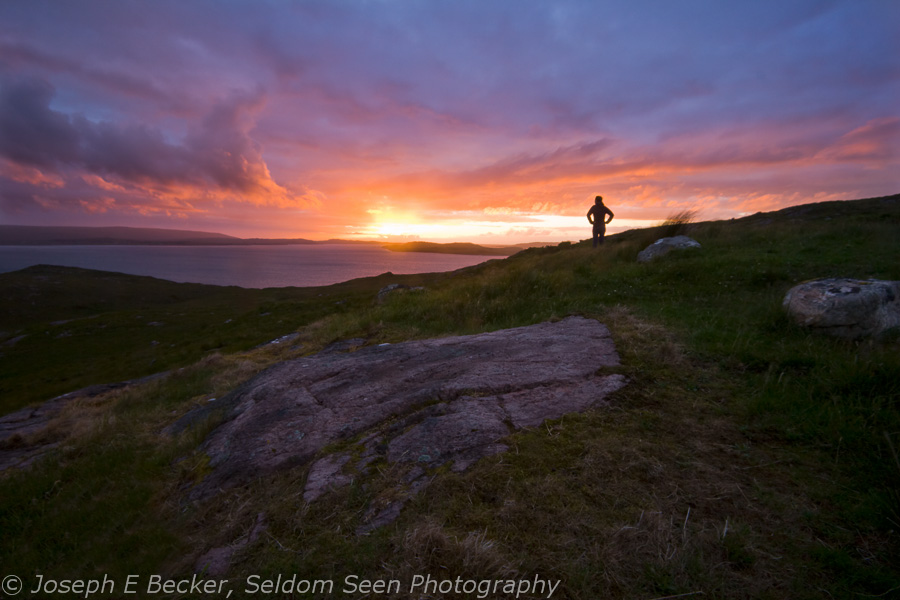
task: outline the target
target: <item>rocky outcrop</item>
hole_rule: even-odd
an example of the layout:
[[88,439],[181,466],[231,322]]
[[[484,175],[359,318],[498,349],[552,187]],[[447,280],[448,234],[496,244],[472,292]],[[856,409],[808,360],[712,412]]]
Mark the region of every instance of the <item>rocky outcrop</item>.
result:
[[420,292],[425,290],[425,288],[420,286],[412,287],[404,284],[392,283],[380,289],[376,297],[376,304],[383,304],[390,296],[400,292]]
[[58,446],[60,441],[50,438],[39,435],[47,428],[51,421],[59,415],[68,402],[67,398],[59,397],[34,407],[27,407],[0,417],[0,472],[10,468],[26,468]]
[[[59,433],[70,429],[70,424],[60,417],[69,405],[98,398],[115,391],[168,376],[169,371],[144,377],[121,382],[94,385],[62,395],[37,405],[26,407],[0,417],[0,472],[10,468],[22,469],[27,468],[59,446],[64,435]],[[49,435],[47,431],[53,422],[59,420],[56,435]]]
[[864,280],[840,278],[830,278],[804,282],[790,289],[784,298],[783,306],[794,321],[801,325],[836,336],[851,339],[881,336],[890,330],[900,329],[900,281]]
[[[482,457],[506,450],[503,439],[517,428],[538,426],[545,420],[603,405],[607,395],[625,385],[624,376],[599,372],[619,362],[608,328],[592,319],[571,316],[561,321],[480,334],[364,347],[351,353],[329,352],[292,360],[268,369],[216,404],[227,409],[226,421],[211,433],[201,448],[209,455],[212,471],[193,491],[198,498],[277,470],[310,462],[318,457],[308,476],[304,497],[310,502],[333,487],[348,483],[354,473],[363,473],[370,463],[379,460],[408,465],[410,490],[420,489],[427,470],[449,462],[453,470],[463,470]],[[326,444],[363,435],[351,450],[335,455],[319,455]],[[385,515],[372,514],[373,522]],[[399,512],[396,505],[384,509]]]
[[663,256],[674,250],[678,250],[702,247],[699,243],[688,236],[680,235],[680,236],[661,238],[640,252],[637,258],[637,262],[647,262]]

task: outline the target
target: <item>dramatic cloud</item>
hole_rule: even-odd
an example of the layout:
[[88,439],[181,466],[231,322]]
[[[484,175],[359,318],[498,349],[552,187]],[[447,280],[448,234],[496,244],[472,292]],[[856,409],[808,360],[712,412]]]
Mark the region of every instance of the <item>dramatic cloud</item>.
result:
[[561,239],[578,237],[589,199],[602,192],[615,207],[618,224],[659,220],[680,207],[698,207],[711,219],[810,201],[882,195],[899,192],[900,6],[890,2],[800,0],[721,4],[702,1],[605,3],[583,0],[549,2],[376,0],[353,2],[339,0],[130,3],[102,0],[73,3],[36,0],[0,4],[0,217],[4,222],[150,225],[213,229],[237,235],[307,236],[317,238],[391,234],[526,241],[521,236]]
[[[305,205],[308,199],[291,193],[273,180],[262,157],[260,145],[248,136],[256,115],[265,103],[261,91],[250,95],[238,94],[219,103],[179,142],[168,142],[162,131],[145,124],[94,123],[81,115],[67,115],[49,108],[55,92],[50,84],[35,79],[5,85],[0,92],[0,156],[14,165],[34,168],[7,175],[16,182],[41,185],[48,172],[55,175],[54,182],[74,177],[84,185],[123,195],[148,196],[149,211],[160,198],[189,196],[198,199],[234,198],[259,204],[284,205]],[[80,198],[76,201],[91,213],[99,211],[90,206],[91,201]],[[110,207],[107,197],[97,199],[101,206]]]
[[59,162],[76,162],[79,152],[78,133],[67,117],[49,109],[49,104],[53,94],[53,87],[43,82],[32,81],[15,86],[5,86],[0,95],[0,152],[13,162],[41,167],[50,167]]

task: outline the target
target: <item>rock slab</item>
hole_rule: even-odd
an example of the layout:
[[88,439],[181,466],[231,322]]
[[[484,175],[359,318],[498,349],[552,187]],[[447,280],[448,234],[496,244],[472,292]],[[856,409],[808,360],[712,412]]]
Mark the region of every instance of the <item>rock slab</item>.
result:
[[687,236],[681,235],[680,236],[668,237],[657,240],[638,254],[637,262],[647,262],[663,256],[674,250],[678,250],[701,247],[700,243]]
[[801,325],[839,337],[850,339],[858,339],[880,336],[890,330],[900,328],[900,281],[866,280],[843,278],[828,278],[804,282],[790,289],[784,298],[783,306],[794,321]]
[[[58,419],[68,405],[100,397],[110,392],[168,376],[168,371],[136,379],[114,383],[94,385],[59,396],[35,406],[29,406],[0,417],[0,473],[8,469],[25,469],[59,446],[63,436],[57,435],[46,436],[46,431],[53,421]],[[60,423],[58,429],[65,431],[68,424]]]
[[[383,457],[392,462],[410,462],[414,468],[427,468],[450,462],[454,470],[462,470],[483,456],[506,450],[500,440],[516,429],[537,426],[544,421],[603,404],[606,396],[626,384],[622,374],[601,374],[602,369],[620,364],[609,330],[597,321],[581,317],[569,317],[560,321],[479,334],[364,347],[352,353],[329,352],[287,361],[264,371],[218,403],[227,409],[226,421],[211,433],[201,448],[209,455],[212,471],[194,491],[198,498],[274,471],[309,462],[328,444],[365,433],[363,462]],[[328,482],[341,483],[348,479],[339,474],[348,460],[343,456],[322,458],[313,469],[306,495],[309,501],[327,490]]]

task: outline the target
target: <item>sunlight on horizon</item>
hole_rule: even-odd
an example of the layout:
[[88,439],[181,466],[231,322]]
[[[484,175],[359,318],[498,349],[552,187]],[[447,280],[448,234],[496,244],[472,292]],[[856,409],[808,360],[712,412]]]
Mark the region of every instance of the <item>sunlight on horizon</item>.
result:
[[[361,228],[357,227],[347,237],[360,240],[381,240],[451,242],[469,242],[483,244],[513,244],[546,241],[550,242],[577,241],[591,238],[591,226],[584,216],[529,214],[516,214],[509,220],[483,220],[476,217],[466,218],[447,218],[434,222],[428,222],[407,213],[402,219],[393,214]],[[660,223],[659,219],[615,219],[607,227],[607,233],[612,234],[631,229],[649,227]]]

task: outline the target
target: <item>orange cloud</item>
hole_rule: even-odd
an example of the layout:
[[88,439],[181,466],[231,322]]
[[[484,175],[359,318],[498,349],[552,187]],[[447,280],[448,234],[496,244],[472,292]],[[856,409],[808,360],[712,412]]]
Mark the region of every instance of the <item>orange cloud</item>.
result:
[[80,201],[80,204],[84,212],[91,214],[100,214],[105,213],[111,209],[115,208],[116,202],[114,198],[110,197],[101,197],[92,202]]
[[5,159],[0,158],[0,177],[9,179],[16,182],[23,183],[44,188],[59,188],[65,185],[63,178],[53,173],[46,173],[39,168],[21,164]]

